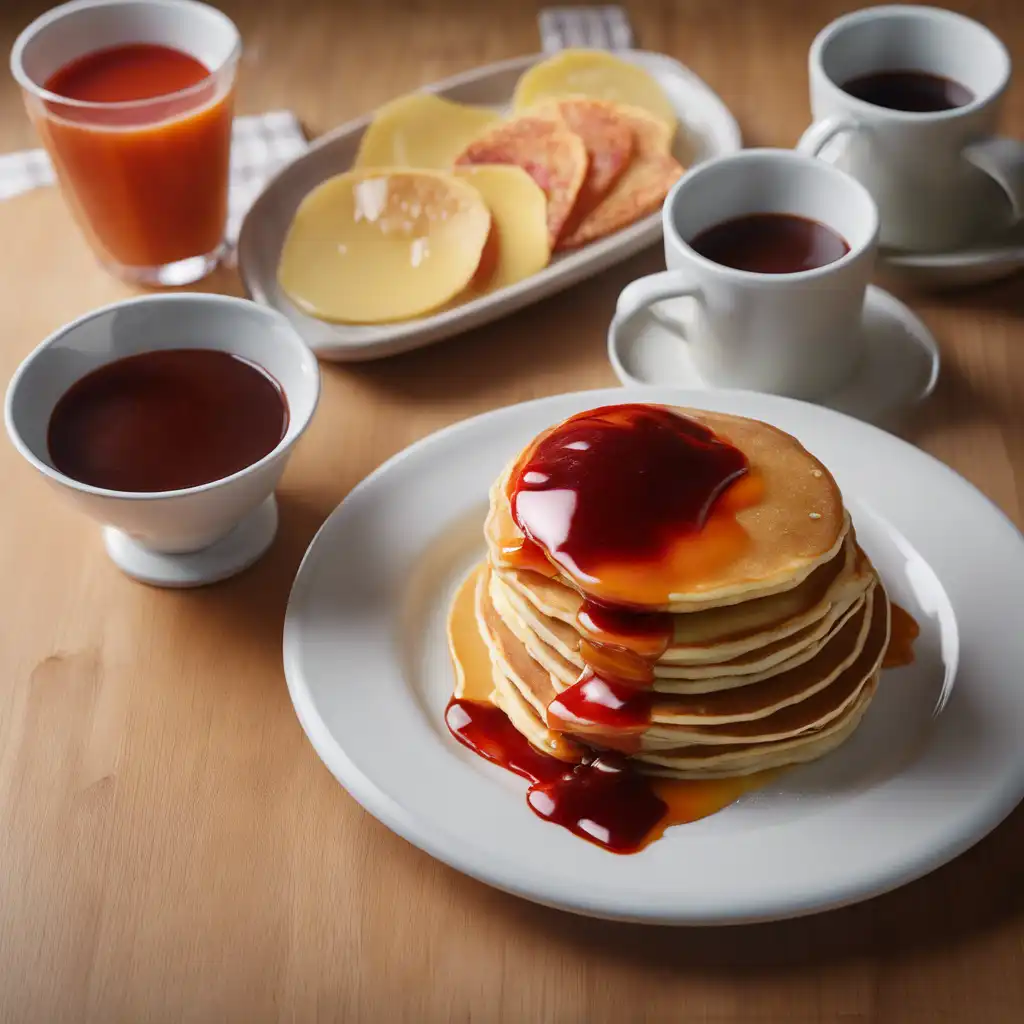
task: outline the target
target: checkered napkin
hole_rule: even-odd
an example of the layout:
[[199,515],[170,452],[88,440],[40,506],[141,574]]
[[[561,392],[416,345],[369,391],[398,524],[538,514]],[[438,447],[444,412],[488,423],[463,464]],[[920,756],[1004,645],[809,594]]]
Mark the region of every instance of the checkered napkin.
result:
[[633,32],[625,11],[620,6],[589,6],[585,7],[556,7],[543,9],[538,16],[539,31],[544,52],[551,53],[564,48],[577,47],[613,50],[628,49],[633,46]]
[[[246,212],[265,184],[278,170],[305,150],[307,142],[297,119],[290,111],[275,111],[261,115],[236,118],[233,125],[227,234],[228,241],[234,243]],[[53,169],[44,150],[38,149],[0,155],[0,199],[10,198],[38,187],[53,184],[55,179]]]

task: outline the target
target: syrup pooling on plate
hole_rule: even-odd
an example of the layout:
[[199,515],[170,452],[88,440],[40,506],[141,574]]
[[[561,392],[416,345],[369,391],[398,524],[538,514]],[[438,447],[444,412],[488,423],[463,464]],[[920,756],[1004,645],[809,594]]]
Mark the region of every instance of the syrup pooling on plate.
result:
[[531,782],[526,799],[534,813],[614,853],[634,853],[662,835],[669,826],[689,822],[716,812],[769,779],[768,772],[736,779],[693,781],[654,778],[640,774],[628,760],[612,754],[578,753],[579,748],[566,746],[562,754],[576,758],[567,761],[535,748],[498,707],[483,697],[493,691],[488,652],[475,625],[474,596],[482,566],[465,579],[452,603],[448,624],[448,640],[457,679],[455,693],[445,711],[445,722],[453,737],[473,752]]
[[605,407],[575,416],[540,437],[527,451],[509,479],[509,497],[513,518],[520,530],[562,573],[586,585],[587,592],[600,598],[623,592],[635,594],[638,602],[664,606],[678,587],[735,558],[742,550],[747,536],[736,520],[736,512],[756,502],[760,495],[756,475],[749,474],[746,456],[703,425],[659,407],[631,404]]
[[447,707],[445,721],[450,731],[458,740],[481,756],[533,782],[555,780],[563,772],[571,770],[572,766],[534,748],[513,726],[502,710],[491,704],[472,700],[453,698]]
[[654,791],[648,781],[626,765],[595,759],[576,765],[567,763],[536,750],[514,727],[502,711],[492,705],[452,699],[446,713],[446,722],[453,735],[468,748],[531,782],[526,801],[535,813],[616,853],[629,853],[641,848],[646,837],[661,823],[669,807]]
[[614,853],[627,854],[639,851],[673,825],[689,823],[719,811],[778,774],[769,772],[737,778],[697,781],[652,778],[638,773],[630,763],[613,755],[596,756],[574,765],[537,750],[515,729],[503,711],[491,704],[455,698],[448,705],[445,718],[449,730],[460,743],[484,758],[530,781],[526,802],[536,814]]
[[920,633],[920,627],[916,620],[905,609],[892,602],[891,607],[890,638],[883,662],[883,668],[893,668],[911,665],[915,659],[914,644]]

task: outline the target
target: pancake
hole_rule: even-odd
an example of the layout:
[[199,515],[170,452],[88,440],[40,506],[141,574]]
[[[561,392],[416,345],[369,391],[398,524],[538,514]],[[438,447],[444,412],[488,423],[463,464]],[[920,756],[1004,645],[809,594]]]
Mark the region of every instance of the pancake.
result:
[[[671,693],[701,693],[742,686],[763,680],[802,663],[815,654],[861,605],[863,590],[832,605],[820,620],[783,641],[767,642],[763,648],[749,651],[735,659],[683,668],[659,662],[654,665],[654,689]],[[489,585],[489,598],[509,630],[527,647],[531,654],[569,686],[586,664],[579,648],[579,636],[565,624],[544,620],[542,628],[536,628],[537,616],[531,620],[520,615],[525,606],[493,573]],[[668,672],[688,672],[693,679],[664,676]],[[568,634],[574,635],[577,641],[571,647]],[[865,587],[874,580],[864,579]]]
[[546,99],[571,95],[584,95],[640,107],[663,123],[669,133],[675,132],[677,113],[655,77],[643,68],[605,50],[570,48],[561,51],[539,62],[520,76],[513,95],[513,109],[518,112],[531,108]]
[[570,217],[563,228],[563,235],[571,233],[609,192],[632,161],[635,149],[634,132],[627,118],[620,114],[615,104],[603,100],[578,96],[550,100],[530,110],[532,116],[551,118],[563,124],[583,141],[588,157],[588,168]]
[[456,168],[453,174],[471,184],[482,196],[492,215],[492,230],[485,253],[489,260],[483,257],[465,298],[474,298],[518,282],[542,270],[550,261],[550,248],[547,229],[547,200],[543,191],[523,169],[509,165],[482,165]]
[[[804,674],[809,678],[826,671],[831,672],[825,685],[809,685],[797,700],[783,705],[766,716],[752,719],[746,718],[721,724],[666,726],[654,723],[645,735],[645,749],[671,749],[673,745],[726,744],[734,742],[771,742],[818,730],[841,713],[854,702],[870,678],[878,672],[888,642],[891,610],[883,588],[874,588],[867,602],[868,629],[861,634],[856,655],[851,660],[847,646],[838,655],[845,667],[838,669],[828,663],[835,659],[823,657],[816,671]],[[790,681],[782,683],[775,692],[776,698],[802,681],[798,677],[790,677]],[[671,713],[663,713],[658,719],[672,719]],[[735,691],[741,700],[745,691]],[[719,704],[724,713],[728,705]],[[750,707],[760,698],[755,695]]]
[[285,238],[277,271],[279,284],[291,302],[310,316],[336,323],[378,324],[411,319],[440,307],[466,288],[476,273],[491,231],[492,217],[479,192],[462,179],[440,171],[384,168],[350,171],[327,179],[303,197]]
[[396,167],[448,171],[458,153],[485,129],[501,121],[501,116],[493,110],[454,102],[429,93],[413,93],[396,99],[379,107],[362,136],[353,169]]
[[633,129],[634,154],[630,164],[603,198],[591,208],[561,240],[559,248],[577,248],[617,231],[658,210],[672,186],[685,170],[669,152],[671,132],[664,123],[645,111],[619,105],[616,114]]
[[839,716],[822,729],[796,738],[769,744],[738,744],[734,746],[682,748],[674,752],[638,753],[633,759],[639,772],[663,777],[682,779],[710,779],[735,777],[816,760],[835,750],[855,731],[875,694],[878,678],[877,673],[865,685],[855,701]]
[[[823,614],[819,606],[835,599],[835,594],[852,584],[860,574],[854,535],[851,530],[836,557],[817,568],[803,583],[788,591],[736,604],[678,615],[673,618],[672,650],[692,650],[694,658],[677,657],[671,660],[700,660],[695,654],[704,647],[732,643],[760,647],[759,634],[762,630],[787,628],[790,633]],[[578,630],[578,617],[585,600],[579,592],[561,582],[530,571],[503,570],[500,574],[503,581],[529,601],[538,614],[561,621]]]
[[[676,665],[719,664],[794,636],[823,619],[834,606],[848,607],[852,600],[860,596],[874,577],[868,563],[858,556],[854,538],[849,535],[839,555],[818,569],[802,584],[790,591],[738,605],[672,617],[672,637],[654,672]],[[582,633],[576,619],[584,601],[576,591],[536,573],[497,570],[491,585],[503,591],[515,614],[524,621],[525,625],[577,667],[584,666],[578,650]]]
[[655,665],[655,688],[661,692],[690,694],[707,693],[764,682],[783,672],[794,669],[816,655],[859,609],[863,599],[860,595],[833,605],[822,619],[786,640],[770,644],[762,649],[719,664],[682,667]]
[[[647,609],[682,613],[732,605],[795,588],[839,552],[850,524],[838,487],[826,468],[791,436],[770,425],[732,415],[684,409],[670,410],[704,425],[746,454],[750,466],[748,477],[760,491],[759,501],[735,513],[735,521],[747,536],[742,550],[723,564],[713,564],[697,575],[688,569],[701,538],[683,538],[657,566],[610,567],[598,581],[553,564],[550,572],[585,595],[601,601]],[[513,518],[507,490],[517,458],[493,485],[485,530],[490,562],[498,568],[523,568],[507,555],[526,539]]]
[[547,198],[547,220],[550,245],[553,249],[572,211],[588,169],[587,151],[582,140],[562,123],[545,118],[526,115],[514,118],[490,128],[467,145],[455,160],[455,165],[496,164],[510,164],[522,167],[543,190]]

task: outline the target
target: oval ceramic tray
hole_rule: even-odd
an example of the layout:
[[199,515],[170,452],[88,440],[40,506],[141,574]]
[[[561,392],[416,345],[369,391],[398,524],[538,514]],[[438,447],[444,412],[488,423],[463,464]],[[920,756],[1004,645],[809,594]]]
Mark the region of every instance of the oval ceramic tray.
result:
[[[337,361],[362,361],[403,352],[441,340],[514,311],[588,277],[657,242],[661,235],[660,212],[577,251],[557,256],[546,269],[522,281],[436,315],[393,324],[368,326],[330,324],[307,316],[291,304],[278,287],[276,273],[284,238],[296,210],[305,195],[327,178],[351,168],[363,133],[373,113],[343,125],[313,143],[306,153],[282,170],[259,196],[243,222],[238,245],[238,267],[246,291],[253,300],[281,310],[320,358]],[[678,113],[680,125],[673,152],[685,166],[742,148],[738,124],[717,95],[687,68],[667,56],[641,51],[622,51],[617,55],[646,69],[656,78]],[[518,79],[525,70],[546,58],[542,53],[486,66],[428,86],[424,90],[455,101],[507,109]]]

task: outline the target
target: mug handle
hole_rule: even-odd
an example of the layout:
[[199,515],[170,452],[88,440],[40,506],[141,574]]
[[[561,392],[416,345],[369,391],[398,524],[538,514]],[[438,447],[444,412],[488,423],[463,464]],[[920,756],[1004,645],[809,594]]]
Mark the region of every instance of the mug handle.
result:
[[850,118],[834,117],[826,117],[814,123],[804,132],[796,146],[797,151],[813,157],[818,157],[825,146],[835,138],[842,135],[863,132],[868,130],[866,125]]
[[[701,292],[698,286],[687,279],[684,272],[677,270],[666,270],[633,281],[622,290],[616,304],[615,321],[621,327],[643,310],[658,302],[669,299],[687,297],[700,300]],[[650,314],[661,324],[684,340],[688,340],[679,323],[653,309]]]
[[995,180],[1004,190],[1011,202],[1015,222],[1024,218],[1024,141],[997,136],[984,139],[978,142],[968,145],[963,151],[964,158]]

